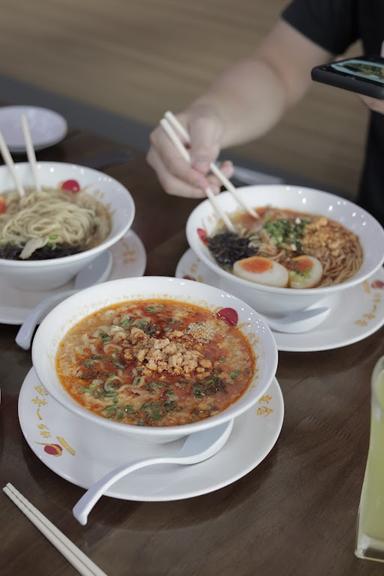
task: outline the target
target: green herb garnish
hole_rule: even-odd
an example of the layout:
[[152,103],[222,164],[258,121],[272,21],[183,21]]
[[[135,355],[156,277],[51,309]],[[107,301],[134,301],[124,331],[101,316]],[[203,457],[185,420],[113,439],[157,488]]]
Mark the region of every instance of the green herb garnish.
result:
[[159,304],[160,305],[147,305],[149,306],[145,307],[145,311],[151,313],[156,313],[163,309],[163,305]]
[[162,388],[165,385],[161,382],[155,381],[154,381],[147,383],[147,385],[145,387],[147,390],[153,393]]
[[127,315],[124,315],[121,320],[119,324],[121,327],[125,329],[130,328],[134,321],[135,320],[131,317]]
[[205,393],[203,387],[200,385],[194,385],[193,388],[193,393],[195,397],[195,398],[199,399],[204,397],[205,395]]
[[301,218],[289,218],[291,219],[281,218],[282,219],[270,220],[264,224],[263,228],[268,234],[271,240],[276,246],[287,245],[294,246],[296,251],[300,250],[301,246],[300,242],[304,234],[305,228],[309,221]]
[[106,343],[110,341],[112,337],[105,332],[101,331],[99,334],[99,336],[103,343]]
[[161,404],[157,402],[147,402],[142,405],[141,409],[146,413],[147,417],[148,417],[153,420],[159,420],[163,417],[163,413]]

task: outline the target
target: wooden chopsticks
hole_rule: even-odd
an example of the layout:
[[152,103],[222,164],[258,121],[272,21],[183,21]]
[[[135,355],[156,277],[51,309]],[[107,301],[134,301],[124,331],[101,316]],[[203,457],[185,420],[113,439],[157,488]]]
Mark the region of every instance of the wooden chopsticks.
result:
[[15,184],[17,190],[20,197],[21,198],[25,196],[25,191],[23,187],[11,155],[9,151],[8,147],[1,132],[0,133],[0,151],[2,155],[4,162],[8,168],[11,174]]
[[[163,118],[160,122],[161,127],[162,127],[181,155],[190,165],[191,163],[191,158],[189,153],[179,138],[176,132],[173,127],[167,119]],[[211,189],[208,186],[204,191],[214,210],[223,221],[228,230],[235,233],[235,228],[229,218],[227,214],[223,211]]]
[[[40,193],[41,189],[39,181],[36,158],[29,125],[26,115],[24,113],[21,117],[21,125],[26,147],[27,156],[30,164],[36,190]],[[0,131],[0,151],[4,161],[11,174],[20,197],[21,198],[25,196],[25,192],[8,147],[3,136]]]
[[26,146],[27,156],[31,167],[36,189],[40,193],[41,189],[38,175],[36,158],[29,125],[26,114],[22,114],[21,119],[21,124],[24,138]]
[[[259,216],[257,212],[252,208],[247,205],[242,198],[238,191],[235,187],[230,181],[221,171],[216,164],[212,162],[210,165],[211,172],[216,175],[219,180],[222,184],[233,196],[238,204],[252,216],[257,219]],[[186,143],[190,145],[190,137],[187,131],[177,118],[172,112],[168,111],[164,114],[164,118],[180,133],[180,135],[184,138]]]
[[[167,111],[160,123],[160,124],[184,159],[191,165],[191,158],[189,153],[182,141],[180,137],[184,140],[185,144],[190,144],[190,137],[187,131],[172,112]],[[225,188],[231,193],[238,205],[248,212],[253,217],[257,219],[259,216],[257,212],[246,204],[239,193],[233,185],[221,171],[213,161],[210,165],[211,172],[216,175]],[[235,232],[235,229],[227,214],[223,211],[211,189],[208,187],[205,192],[213,207],[216,212],[223,221],[229,231]]]
[[82,576],[107,576],[107,574],[103,571],[91,560],[52,523],[19,492],[12,484],[8,483],[3,489],[4,492],[24,514],[50,542],[70,563]]

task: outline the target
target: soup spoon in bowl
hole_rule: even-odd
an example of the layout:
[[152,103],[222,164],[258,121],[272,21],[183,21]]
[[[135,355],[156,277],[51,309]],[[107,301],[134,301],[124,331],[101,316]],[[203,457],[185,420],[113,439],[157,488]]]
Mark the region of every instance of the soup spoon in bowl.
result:
[[107,250],[86,266],[76,275],[74,282],[74,288],[56,293],[49,296],[43,300],[32,309],[24,321],[17,334],[15,340],[20,347],[26,350],[30,348],[33,335],[37,325],[47,313],[59,303],[76,292],[102,282],[108,278],[112,267],[112,254]]
[[86,525],[89,514],[97,502],[110,486],[130,473],[149,466],[161,464],[193,465],[208,459],[216,454],[226,443],[231,433],[233,426],[233,419],[212,428],[191,434],[186,438],[181,448],[173,454],[168,452],[166,456],[134,461],[124,464],[114,469],[92,485],[80,499],[74,507],[72,511],[74,516],[80,524]]

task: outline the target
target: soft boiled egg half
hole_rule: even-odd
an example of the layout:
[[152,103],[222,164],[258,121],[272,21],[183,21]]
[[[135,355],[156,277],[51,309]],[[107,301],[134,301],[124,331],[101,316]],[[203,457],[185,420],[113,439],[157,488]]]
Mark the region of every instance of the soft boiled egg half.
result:
[[289,286],[296,289],[307,288],[311,288],[319,284],[322,277],[323,271],[322,265],[318,259],[310,256],[303,255],[292,259],[290,263],[289,280]]
[[234,263],[233,270],[234,274],[246,280],[257,283],[277,287],[285,287],[288,285],[289,275],[288,270],[280,264],[265,257],[253,256],[238,261]]

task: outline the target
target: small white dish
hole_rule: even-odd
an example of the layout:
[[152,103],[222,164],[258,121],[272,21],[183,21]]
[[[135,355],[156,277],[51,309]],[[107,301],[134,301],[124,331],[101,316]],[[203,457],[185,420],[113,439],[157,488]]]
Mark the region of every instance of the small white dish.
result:
[[[40,302],[45,298],[63,291],[73,289],[73,281],[70,282],[59,288],[46,291],[29,291],[19,290],[11,286],[5,281],[4,277],[0,275],[0,324],[21,325],[24,321],[31,310]],[[146,252],[143,243],[139,238],[131,229],[119,242],[109,249],[112,254],[113,259],[112,268],[109,278],[110,280],[121,278],[143,276],[146,265]]]
[[[35,455],[56,474],[74,484],[87,489],[97,480],[113,468],[131,459],[155,457],[159,452],[164,453],[165,445],[159,446],[139,442],[107,430],[68,411],[51,397],[39,381],[32,368],[23,382],[19,397],[19,420],[24,437]],[[249,411],[235,419],[232,434],[223,449],[210,459],[191,467],[165,465],[138,471],[114,484],[105,495],[125,500],[146,501],[166,501],[186,499],[215,491],[236,481],[254,469],[270,452],[277,440],[283,423],[284,411],[283,397],[278,382],[274,379],[265,394]],[[182,441],[168,445],[170,451],[174,451],[177,444]]]
[[32,140],[35,150],[41,150],[59,143],[66,136],[68,127],[65,118],[56,112],[46,108],[31,106],[6,106],[0,108],[0,129],[11,152],[22,153],[26,151],[24,138],[21,128],[21,123],[20,119],[22,114],[26,114],[31,131]]
[[[384,270],[380,268],[369,280],[335,295],[327,303],[331,308],[330,313],[321,325],[309,332],[293,334],[272,331],[279,351],[306,352],[335,349],[355,343],[366,338],[381,328],[384,324]],[[214,286],[219,286],[219,277],[209,268],[190,249],[181,257],[176,270],[176,277],[192,279]]]

